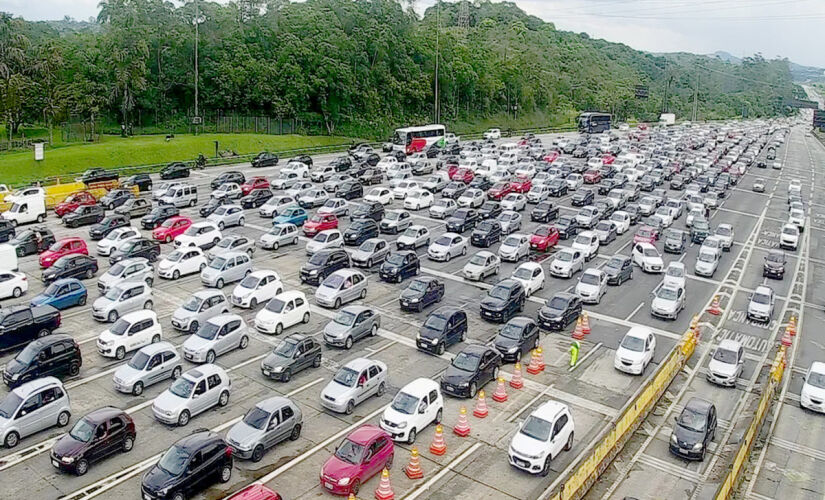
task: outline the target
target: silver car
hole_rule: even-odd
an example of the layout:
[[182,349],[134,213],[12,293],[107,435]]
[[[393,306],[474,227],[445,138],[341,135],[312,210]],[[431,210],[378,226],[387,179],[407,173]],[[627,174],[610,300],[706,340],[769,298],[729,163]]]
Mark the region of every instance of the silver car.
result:
[[499,257],[504,261],[514,262],[518,262],[521,258],[525,258],[529,256],[530,248],[530,240],[529,236],[522,234],[513,234],[504,239],[504,240],[500,246],[498,252]]
[[429,209],[429,213],[430,217],[441,219],[445,219],[453,215],[453,213],[457,210],[458,206],[455,200],[448,198],[440,198],[435,201]]
[[206,286],[219,288],[223,288],[225,284],[241,280],[253,271],[253,266],[252,261],[247,253],[241,252],[231,252],[214,258],[207,267],[200,272],[201,282]]
[[238,314],[223,314],[211,318],[183,343],[183,357],[188,361],[198,363],[214,363],[217,356],[221,355],[236,349],[245,349],[249,343],[248,327],[245,322]]
[[206,258],[210,261],[216,257],[222,255],[232,252],[246,252],[251,258],[254,252],[255,248],[254,240],[246,236],[240,235],[229,235],[224,237],[212,248],[205,252]]
[[138,396],[143,393],[144,388],[167,379],[176,379],[182,374],[182,359],[172,344],[164,341],[146,346],[138,350],[127,363],[119,367],[115,372],[113,378],[113,385],[117,391]]
[[226,440],[233,450],[233,455],[243,459],[250,459],[254,462],[259,462],[263,457],[265,451],[288,438],[293,441],[297,440],[300,436],[302,425],[302,413],[298,406],[288,398],[280,396],[275,396],[258,403],[244,415],[243,419],[232,427],[227,433]]
[[501,213],[497,219],[502,227],[502,234],[507,235],[521,229],[522,219],[522,215],[517,212],[508,210]]
[[100,276],[98,280],[97,287],[101,294],[105,294],[113,287],[126,282],[144,282],[150,286],[153,284],[154,270],[146,258],[131,258],[125,259],[111,266],[107,272]]
[[398,250],[408,249],[413,250],[423,246],[427,246],[430,244],[431,236],[429,229],[425,226],[419,225],[412,225],[406,229],[402,235],[396,240],[396,246]]
[[245,222],[245,218],[243,208],[239,205],[232,204],[234,205],[224,205],[219,207],[211,214],[207,218],[207,220],[214,223],[218,226],[219,230],[223,231],[226,227],[237,226],[243,226]]
[[350,211],[348,202],[342,198],[331,198],[326,201],[323,206],[318,209],[316,213],[323,214],[333,214],[340,219],[341,217],[345,217],[349,215]]
[[360,298],[361,299],[365,298],[367,293],[367,279],[365,275],[359,271],[348,269],[341,269],[328,276],[320,285],[316,291],[315,295],[316,303],[321,306],[339,308],[342,304],[347,303]]
[[408,228],[412,223],[412,219],[409,212],[401,210],[390,210],[385,213],[384,217],[379,224],[380,233],[387,233],[396,234]]
[[483,279],[488,276],[497,276],[500,270],[501,260],[498,256],[491,252],[487,251],[480,251],[473,255],[461,271],[466,279],[476,281]]
[[386,240],[379,238],[370,238],[362,243],[356,250],[351,253],[351,260],[353,265],[357,267],[365,267],[370,268],[375,264],[383,262],[389,254],[390,247]]
[[171,321],[173,328],[179,331],[188,331],[193,334],[198,331],[199,327],[215,316],[229,312],[229,303],[222,291],[216,290],[203,290],[193,293],[184,304],[177,308],[172,315]]
[[468,239],[458,234],[449,232],[442,235],[430,244],[427,251],[427,255],[429,259],[437,261],[449,261],[454,257],[466,255],[468,247]]
[[[60,380],[53,377],[44,377],[23,384],[8,393],[0,403],[0,442],[8,448],[12,448],[18,445],[21,439],[53,426],[65,427],[69,423],[71,411],[69,398]],[[42,403],[45,399],[49,404]]]
[[321,392],[320,399],[322,406],[332,411],[339,413],[352,414],[356,405],[360,404],[373,395],[382,396],[386,389],[387,368],[386,364],[380,361],[363,358],[358,358],[351,361],[339,369],[333,378]]
[[271,218],[277,216],[284,208],[297,205],[297,202],[293,196],[277,195],[279,196],[274,196],[265,202],[259,209],[259,215],[262,217]]
[[261,248],[269,250],[276,250],[283,245],[297,244],[299,240],[299,234],[297,226],[291,223],[282,223],[274,226],[266,233],[261,236],[257,243]]
[[174,381],[170,387],[154,399],[152,407],[154,416],[158,421],[171,425],[186,426],[189,422],[191,417],[201,413],[216,405],[225,406],[229,403],[231,382],[228,375],[224,369],[214,364],[207,364],[193,368]]
[[105,295],[95,300],[92,306],[92,314],[93,318],[99,321],[110,322],[114,322],[121,316],[126,313],[140,309],[152,309],[153,305],[152,289],[144,282],[124,282],[108,290]]
[[350,350],[355,341],[365,337],[377,335],[381,323],[379,314],[372,307],[355,305],[345,307],[324,327],[323,336],[324,341],[327,345],[340,346]]
[[305,209],[319,207],[325,204],[329,197],[327,192],[322,189],[306,189],[298,194],[297,198],[299,205]]

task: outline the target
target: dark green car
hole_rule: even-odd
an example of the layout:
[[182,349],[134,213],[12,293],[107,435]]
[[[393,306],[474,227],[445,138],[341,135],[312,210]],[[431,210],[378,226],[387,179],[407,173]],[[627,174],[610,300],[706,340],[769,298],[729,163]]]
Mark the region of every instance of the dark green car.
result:
[[701,243],[709,236],[710,232],[710,226],[708,221],[704,218],[696,218],[693,222],[691,229],[691,241],[695,243]]

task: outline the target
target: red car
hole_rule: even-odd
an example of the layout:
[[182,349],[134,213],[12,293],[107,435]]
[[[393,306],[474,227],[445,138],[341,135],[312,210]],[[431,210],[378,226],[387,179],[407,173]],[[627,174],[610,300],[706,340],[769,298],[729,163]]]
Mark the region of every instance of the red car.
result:
[[589,184],[596,184],[600,182],[602,178],[601,171],[594,169],[589,169],[584,173],[583,177],[584,183]]
[[55,214],[59,217],[62,217],[78,208],[79,206],[92,205],[96,204],[97,202],[93,195],[86,191],[81,191],[70,195],[62,202],[56,205],[54,209]]
[[612,165],[615,161],[616,157],[611,154],[604,154],[602,157],[602,164],[605,165]]
[[460,181],[468,184],[473,181],[474,176],[474,172],[468,168],[463,167],[455,169],[450,175],[450,179],[454,181]]
[[307,237],[313,237],[318,233],[325,230],[338,228],[339,222],[335,214],[316,214],[304,223],[303,228],[304,232]]
[[645,123],[641,123],[636,127],[640,130],[644,130],[643,131],[648,129],[648,127]]
[[57,241],[49,248],[40,254],[39,259],[39,264],[41,268],[48,268],[57,260],[61,257],[72,254],[79,254],[88,255],[88,250],[85,241],[78,237],[68,237]]
[[511,183],[512,191],[518,193],[527,193],[531,189],[532,185],[532,181],[526,177],[519,176]]
[[499,182],[494,185],[489,189],[487,194],[490,199],[496,200],[500,200],[509,194],[513,192],[513,187],[511,183],[505,182]]
[[323,489],[332,493],[345,496],[351,493],[357,495],[362,483],[379,473],[393,461],[394,451],[394,443],[390,436],[377,426],[368,424],[360,427],[347,436],[337,448],[335,452],[324,464],[321,471],[320,482]]
[[551,151],[543,157],[543,161],[550,163],[554,162],[559,156],[559,152],[557,151]]
[[253,483],[229,497],[227,500],[281,500],[282,497],[277,493],[261,484]]
[[169,243],[173,241],[175,237],[185,232],[193,223],[190,218],[182,216],[174,216],[164,221],[162,225],[154,229],[151,236],[157,241]]
[[559,242],[559,232],[554,226],[548,225],[542,225],[531,235],[530,242],[530,247],[535,250],[545,252],[553,248]]
[[240,186],[243,196],[250,194],[253,190],[266,188],[270,187],[269,181],[264,177],[257,176],[249,179]]
[[634,235],[634,239],[633,240],[634,244],[642,242],[653,244],[658,240],[658,231],[650,226],[644,225],[637,229]]

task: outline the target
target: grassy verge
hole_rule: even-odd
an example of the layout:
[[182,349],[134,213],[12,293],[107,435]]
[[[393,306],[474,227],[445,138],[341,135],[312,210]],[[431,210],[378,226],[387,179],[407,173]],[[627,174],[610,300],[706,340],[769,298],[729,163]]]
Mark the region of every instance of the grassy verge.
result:
[[79,173],[91,167],[115,168],[128,166],[158,164],[174,161],[194,160],[200,152],[209,158],[215,155],[215,140],[220,150],[233,150],[239,154],[250,154],[265,150],[275,151],[350,143],[352,140],[344,137],[247,134],[207,134],[198,136],[188,135],[179,135],[167,142],[164,136],[141,136],[124,138],[104,135],[98,143],[67,146],[46,150],[44,161],[36,162],[32,151],[18,152],[0,155],[0,183],[17,184],[59,175]]

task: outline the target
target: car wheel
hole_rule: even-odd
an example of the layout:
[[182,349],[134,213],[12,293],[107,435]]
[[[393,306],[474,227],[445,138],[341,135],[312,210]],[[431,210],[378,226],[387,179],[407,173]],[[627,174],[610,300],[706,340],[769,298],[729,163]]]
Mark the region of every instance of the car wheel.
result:
[[465,256],[467,252],[467,248],[465,245],[462,249],[461,255],[464,256]]
[[353,344],[353,340],[351,336],[348,336],[346,340],[345,341],[345,349],[349,350],[350,349],[352,348]]
[[298,242],[298,238],[297,236],[292,240],[292,244],[297,244]]
[[444,354],[445,350],[445,345],[442,341],[437,347],[436,351],[439,356]]
[[229,402],[230,395],[228,391],[225,391],[221,393],[221,394],[218,402],[220,406],[225,407]]
[[303,323],[306,324],[310,321],[310,313],[308,312],[306,312],[303,317],[302,320]]
[[197,332],[199,327],[199,325],[197,321],[192,321],[189,326],[189,332],[193,334]]
[[225,227],[225,224],[223,222],[219,222],[218,227],[218,228],[220,231],[224,231]]
[[13,431],[7,435],[4,443],[7,448],[14,448],[19,442],[19,435],[17,432]]
[[143,392],[144,386],[142,382],[136,382],[133,387],[132,392],[133,396],[140,396]]
[[182,372],[182,366],[178,366],[173,369],[171,376],[171,379],[175,380],[176,379],[180,377]]
[[127,436],[124,440],[122,444],[122,451],[125,452],[129,452],[133,449],[134,441],[134,437],[130,436]]
[[365,288],[361,290],[360,297],[361,299],[365,299],[367,292]]
[[77,476],[81,476],[85,475],[88,471],[89,465],[88,461],[85,459],[80,459],[77,463],[75,467],[75,472]]
[[259,445],[255,447],[251,456],[251,461],[255,463],[259,462],[263,457],[264,451],[264,446],[259,444]]
[[87,296],[85,294],[83,297],[82,295],[78,301],[78,305],[83,306],[85,305],[87,300]]
[[147,278],[145,281],[147,285],[147,286],[152,287],[153,283],[153,278],[151,277],[147,277]]
[[222,289],[224,286],[224,280],[221,278],[220,277],[216,283],[216,288]]
[[118,318],[118,313],[115,311],[111,311],[108,316],[108,318],[107,316],[108,322],[114,323]]
[[351,415],[353,413],[354,409],[355,406],[353,401],[349,401],[347,404],[345,411],[345,412],[347,415]]
[[153,306],[153,302],[151,300],[147,300],[144,304],[143,308],[146,310],[151,310]]
[[245,220],[243,217],[239,219],[238,224],[240,226],[244,226],[245,222]]
[[299,424],[294,426],[290,435],[290,440],[295,441],[300,437],[301,432],[302,428],[301,424]]
[[241,339],[239,344],[239,348],[241,349],[245,349],[248,347],[249,343],[249,339],[245,334]]
[[229,464],[225,464],[221,470],[220,474],[220,478],[219,478],[221,483],[226,483],[230,481],[231,477],[232,466]]
[[206,364],[213,364],[216,358],[216,354],[215,351],[211,350],[207,353],[205,360]]
[[565,451],[569,451],[572,449],[574,436],[574,432],[571,431],[568,438],[564,448]]
[[57,421],[57,425],[60,427],[64,427],[68,424],[70,419],[70,415],[68,411],[64,411],[59,414]]
[[282,323],[278,323],[276,326],[275,331],[275,335],[280,335],[283,331],[283,325]]
[[469,387],[469,390],[470,398],[475,398],[475,397],[477,393],[477,386],[476,382],[472,382]]
[[338,297],[335,301],[334,306],[335,309],[337,309],[341,307],[342,303],[341,299],[339,298]]
[[360,490],[360,480],[356,479],[353,484],[350,490],[350,491],[352,495],[357,497],[357,495]]
[[415,440],[416,436],[417,433],[415,428],[412,428],[409,433],[408,436],[407,443],[409,444],[413,444]]
[[321,367],[322,357],[320,354],[314,358],[312,367],[313,366],[315,368]]
[[126,351],[124,346],[119,346],[116,350],[115,356],[117,360],[121,360],[125,358]]
[[379,385],[377,392],[377,396],[380,397],[384,395],[386,389],[385,388],[385,383],[383,382],[382,381]]
[[540,473],[541,476],[544,477],[548,475],[550,470],[551,456],[548,455],[548,456],[545,461],[544,465]]

